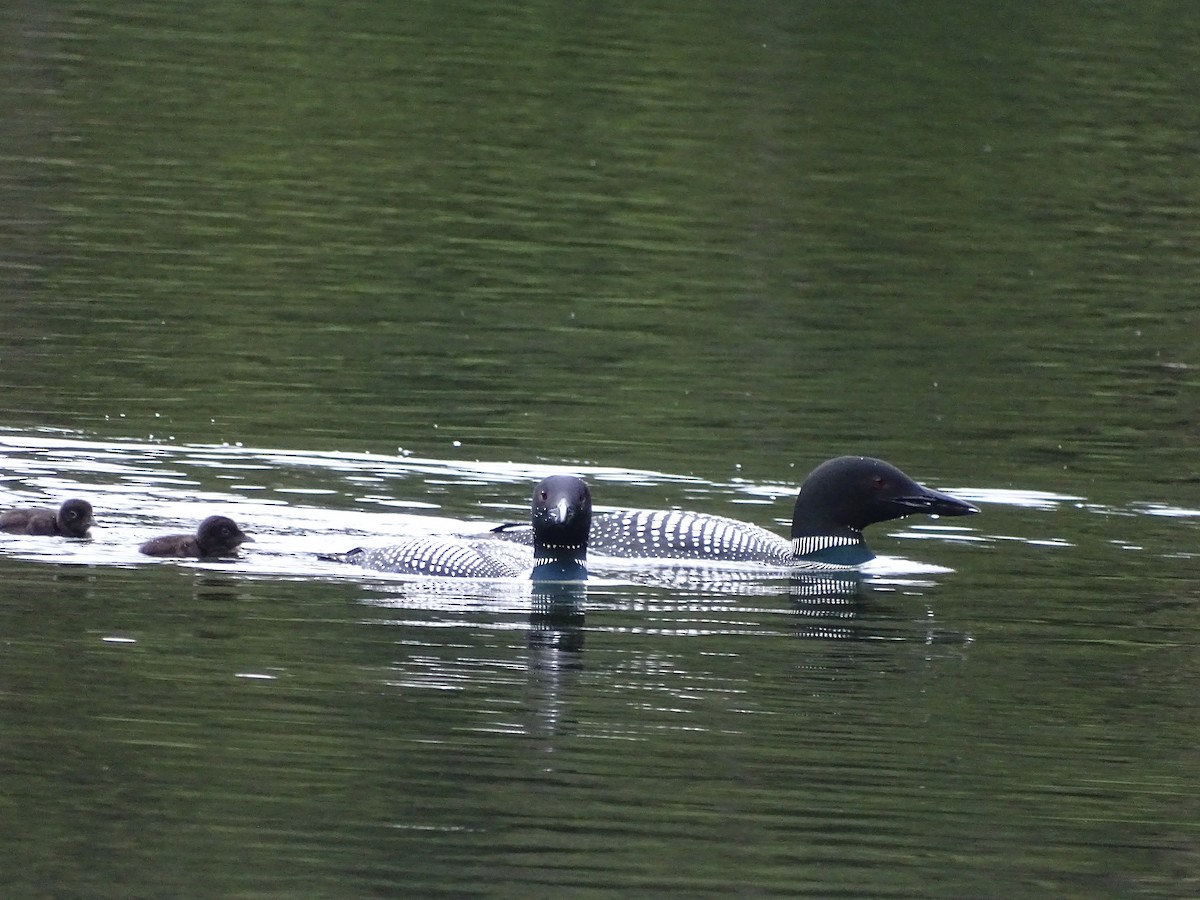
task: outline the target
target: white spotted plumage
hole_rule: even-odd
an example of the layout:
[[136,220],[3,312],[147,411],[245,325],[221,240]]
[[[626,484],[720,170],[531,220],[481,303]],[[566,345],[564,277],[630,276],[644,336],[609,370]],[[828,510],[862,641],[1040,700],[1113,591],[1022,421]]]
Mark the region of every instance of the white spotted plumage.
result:
[[560,475],[545,478],[535,486],[531,503],[531,543],[509,541],[490,533],[485,536],[408,537],[387,546],[359,548],[343,554],[332,554],[326,558],[376,570],[409,575],[455,578],[506,578],[526,574],[534,580],[578,581],[586,579],[587,536],[592,514],[590,492],[586,484],[576,477]]
[[729,518],[674,510],[623,510],[616,513],[598,513],[593,516],[589,545],[593,553],[613,557],[631,558],[647,556],[647,551],[669,552],[672,558],[719,559],[730,561],[788,563],[792,555],[792,543],[765,529]]
[[533,566],[533,554],[530,548],[502,541],[447,538],[415,537],[401,540],[386,547],[358,549],[347,554],[347,561],[371,569],[403,574],[451,577],[505,578],[518,575]]
[[[726,517],[684,511],[623,509],[616,511],[594,513],[588,545],[592,554],[614,558],[651,558],[713,560],[821,569],[845,569],[847,565],[806,560],[805,555],[833,547],[858,545],[862,537],[820,535],[789,540],[753,524]],[[527,546],[532,540],[532,530],[522,528],[504,532],[506,540]]]

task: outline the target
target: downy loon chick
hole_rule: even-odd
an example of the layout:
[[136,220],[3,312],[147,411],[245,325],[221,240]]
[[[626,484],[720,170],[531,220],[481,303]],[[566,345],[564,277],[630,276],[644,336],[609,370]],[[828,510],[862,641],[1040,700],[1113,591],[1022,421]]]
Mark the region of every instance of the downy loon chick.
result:
[[586,554],[592,513],[590,491],[581,479],[571,476],[550,476],[534,487],[531,504],[531,528],[524,528],[531,536],[532,548],[488,535],[477,538],[455,537],[412,537],[388,546],[373,548],[357,548],[344,554],[330,555],[325,558],[386,572],[443,577],[508,578],[528,572],[533,580],[586,580]]
[[87,537],[89,528],[95,524],[92,507],[89,502],[81,499],[67,499],[57,510],[42,508],[16,508],[0,514],[0,531],[17,534],[62,536],[80,538]]
[[[674,510],[620,510],[595,513],[589,543],[596,555],[623,558],[685,559],[761,563],[784,566],[856,566],[875,558],[861,533],[866,526],[920,512],[935,515],[956,516],[977,513],[977,507],[949,495],[922,486],[891,464],[874,458],[848,456],[827,460],[808,474],[801,487],[794,510],[790,541],[756,525],[727,517]],[[513,540],[528,541],[518,530],[501,526],[501,533]]]
[[229,517],[214,515],[203,520],[195,534],[176,534],[156,537],[141,545],[140,552],[149,556],[192,558],[202,559],[232,556],[243,542],[254,542]]

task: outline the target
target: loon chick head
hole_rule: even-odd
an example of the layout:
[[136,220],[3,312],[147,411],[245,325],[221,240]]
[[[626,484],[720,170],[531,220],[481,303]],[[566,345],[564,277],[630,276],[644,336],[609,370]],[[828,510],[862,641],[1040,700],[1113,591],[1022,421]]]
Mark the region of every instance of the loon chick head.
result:
[[531,516],[535,565],[532,576],[536,580],[578,580],[586,577],[586,561],[587,543],[592,517],[592,505],[589,487],[580,479],[573,476],[556,475],[545,478],[536,485],[533,491],[531,505]]
[[826,461],[811,471],[802,484],[794,509],[791,536],[797,557],[816,558],[832,548],[858,546],[866,555],[862,562],[872,557],[862,540],[862,530],[872,524],[904,517],[916,513],[944,516],[961,516],[979,512],[978,508],[966,502],[919,484],[896,467],[882,460],[867,457],[843,456]]
[[90,527],[96,525],[91,504],[85,500],[75,498],[64,501],[54,518],[58,533],[72,537],[86,537]]
[[230,554],[245,542],[254,542],[229,517],[214,515],[203,520],[198,528],[196,538],[202,557]]

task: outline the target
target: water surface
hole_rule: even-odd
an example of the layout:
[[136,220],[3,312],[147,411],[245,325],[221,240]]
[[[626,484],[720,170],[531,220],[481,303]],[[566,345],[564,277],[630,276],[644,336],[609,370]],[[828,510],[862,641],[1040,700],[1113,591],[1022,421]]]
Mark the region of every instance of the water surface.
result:
[[[0,198],[7,236],[0,264],[0,506],[89,497],[102,523],[88,542],[0,536],[0,687],[6,787],[0,878],[10,896],[704,896],[1195,896],[1197,885],[1196,550],[1198,546],[1195,103],[1200,21],[1189,5],[1007,7],[939,2],[914,11],[865,3],[562,9],[536,4],[443,4],[137,5],[80,1],[54,8],[22,3],[0,12]],[[531,484],[553,470],[586,476],[600,506],[683,506],[786,531],[795,490],[811,467],[842,452],[873,454],[983,507],[978,518],[890,522],[867,532],[880,560],[855,580],[595,563],[584,596],[542,596],[522,582],[445,584],[361,573],[315,555],[404,534],[480,529],[524,515]],[[229,513],[256,538],[236,560],[202,564],[145,559],[135,549],[149,535],[190,529],[209,512]]]

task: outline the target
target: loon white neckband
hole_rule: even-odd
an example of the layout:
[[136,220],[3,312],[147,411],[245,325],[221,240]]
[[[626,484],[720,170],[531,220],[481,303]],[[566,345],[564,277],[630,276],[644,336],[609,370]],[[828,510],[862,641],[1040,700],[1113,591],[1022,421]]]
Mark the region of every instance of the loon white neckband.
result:
[[855,546],[864,542],[860,533],[857,537],[826,535],[813,535],[794,538],[792,542],[793,554],[798,557],[802,557],[834,547]]

